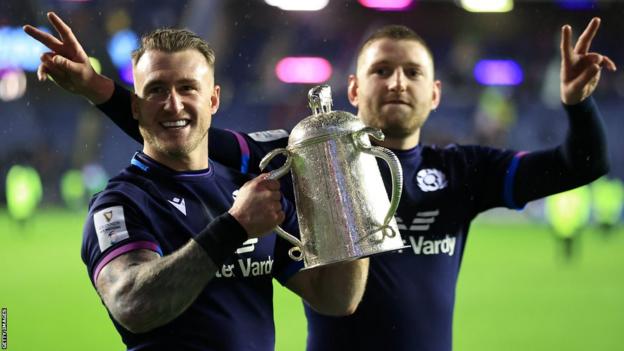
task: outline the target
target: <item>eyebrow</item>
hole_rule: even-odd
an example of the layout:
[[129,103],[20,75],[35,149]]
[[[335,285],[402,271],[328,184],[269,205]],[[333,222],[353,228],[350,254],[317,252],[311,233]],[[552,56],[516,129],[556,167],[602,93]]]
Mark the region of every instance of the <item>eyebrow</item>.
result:
[[[380,65],[395,64],[395,62],[393,62],[386,60],[380,60],[382,61],[378,61],[374,62],[370,65],[371,67]],[[418,67],[423,67],[423,65],[419,63],[409,61],[411,62],[403,63],[399,64],[402,65],[413,66]]]
[[[150,81],[146,84],[145,84],[143,88],[143,92],[144,92],[153,86],[158,85],[164,85],[168,84],[167,82],[161,79],[156,79],[151,81]],[[199,80],[191,78],[185,78],[175,81],[175,84],[192,84],[196,85],[199,84]]]

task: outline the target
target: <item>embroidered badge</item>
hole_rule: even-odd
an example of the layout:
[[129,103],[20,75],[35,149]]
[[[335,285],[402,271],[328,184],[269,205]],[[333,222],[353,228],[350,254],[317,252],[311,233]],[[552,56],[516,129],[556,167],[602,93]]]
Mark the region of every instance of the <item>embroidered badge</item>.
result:
[[446,176],[440,171],[436,169],[423,169],[418,172],[416,177],[417,183],[420,189],[425,192],[428,192],[440,190],[446,187],[447,183]]

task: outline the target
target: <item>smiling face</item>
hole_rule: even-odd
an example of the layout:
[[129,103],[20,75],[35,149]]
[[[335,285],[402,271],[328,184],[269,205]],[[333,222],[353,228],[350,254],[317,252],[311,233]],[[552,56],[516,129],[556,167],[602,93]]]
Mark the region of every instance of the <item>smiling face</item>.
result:
[[349,99],[353,106],[358,107],[358,115],[366,125],[381,129],[390,143],[391,147],[403,149],[415,146],[419,142],[420,129],[426,120],[430,112],[438,106],[440,100],[441,82],[434,80],[433,64],[431,56],[425,47],[416,40],[381,38],[371,42],[365,46],[359,57],[356,75],[349,76]]
[[219,105],[219,86],[215,86],[213,69],[199,51],[191,49],[169,53],[157,50],[147,50],[134,65],[135,90],[138,96],[133,102],[133,116],[138,120],[141,133],[144,139],[144,151],[147,155],[164,164],[178,170],[197,169],[207,167],[208,157],[208,144],[207,135],[211,122],[212,114],[216,113]]

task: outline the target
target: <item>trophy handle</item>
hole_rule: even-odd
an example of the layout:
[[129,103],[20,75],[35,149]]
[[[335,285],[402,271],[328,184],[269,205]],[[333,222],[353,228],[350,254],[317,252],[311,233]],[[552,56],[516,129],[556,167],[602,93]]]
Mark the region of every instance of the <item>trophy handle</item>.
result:
[[403,186],[403,177],[402,168],[398,159],[394,153],[387,148],[376,146],[372,146],[369,139],[361,137],[365,134],[368,134],[378,140],[382,141],[385,137],[382,131],[378,129],[370,127],[366,127],[355,133],[353,135],[355,143],[362,152],[381,158],[388,164],[391,173],[392,183],[392,196],[389,208],[384,220],[382,228],[386,228],[390,229],[392,233],[387,237],[394,237],[396,234],[390,225],[388,225],[395,214],[399,204]]
[[[286,162],[279,168],[270,172],[268,178],[271,179],[279,179],[290,171],[292,160],[290,152],[284,148],[278,148],[265,155],[261,161],[259,166],[262,171],[276,155],[282,154],[287,157]],[[280,226],[276,226],[274,230],[278,235],[294,245],[288,252],[290,258],[296,261],[301,261],[303,258],[303,243],[298,239],[284,230]]]

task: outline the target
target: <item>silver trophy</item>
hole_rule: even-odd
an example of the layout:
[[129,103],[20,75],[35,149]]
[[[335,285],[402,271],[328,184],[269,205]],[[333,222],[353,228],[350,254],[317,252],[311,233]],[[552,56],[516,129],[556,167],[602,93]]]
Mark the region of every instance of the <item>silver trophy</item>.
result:
[[[371,145],[369,135],[378,140],[383,140],[384,136],[380,130],[366,126],[353,114],[341,111],[332,111],[331,88],[325,84],[311,89],[308,95],[313,114],[299,122],[290,135],[287,147],[274,150],[265,156],[259,165],[263,170],[275,156],[282,154],[286,156],[286,164],[270,173],[270,177],[276,179],[291,171],[300,230],[300,240],[278,227],[276,233],[296,246],[289,251],[290,258],[304,261],[305,269],[343,261],[352,260],[383,252],[404,248],[394,217],[402,191],[402,169],[396,156],[388,149]],[[393,188],[390,202],[386,192],[375,157],[379,157],[388,163],[391,172]]]

